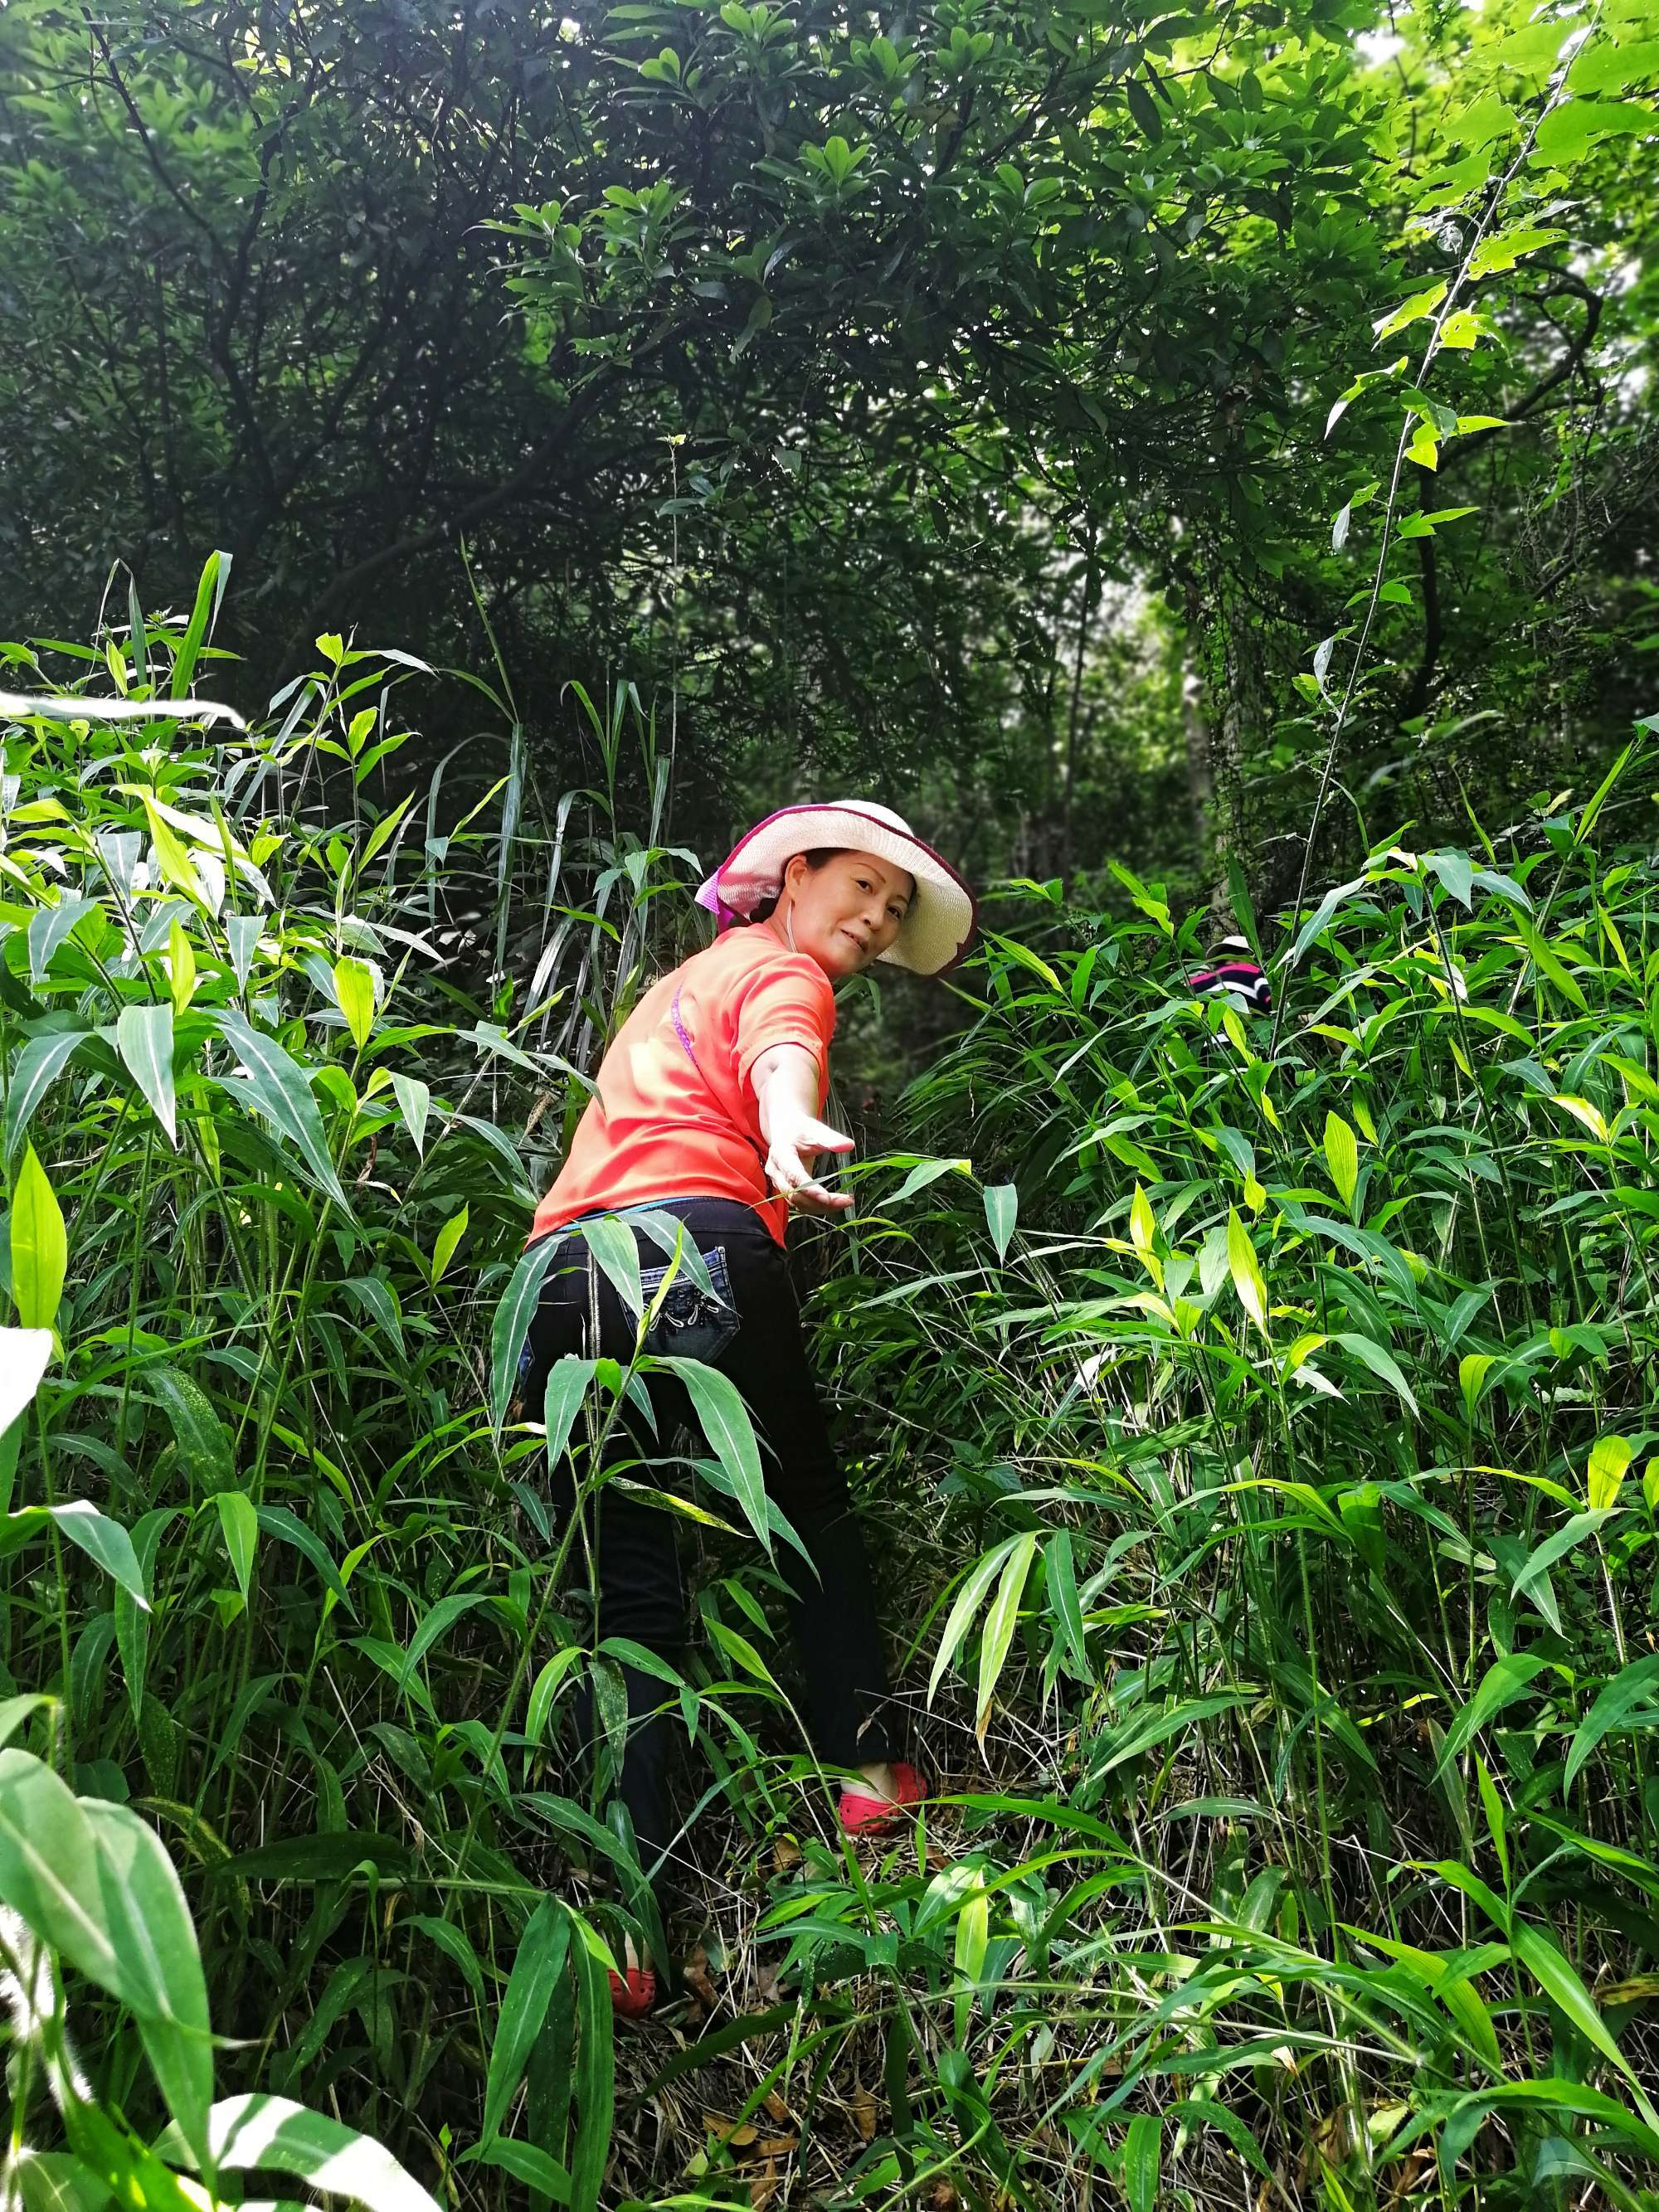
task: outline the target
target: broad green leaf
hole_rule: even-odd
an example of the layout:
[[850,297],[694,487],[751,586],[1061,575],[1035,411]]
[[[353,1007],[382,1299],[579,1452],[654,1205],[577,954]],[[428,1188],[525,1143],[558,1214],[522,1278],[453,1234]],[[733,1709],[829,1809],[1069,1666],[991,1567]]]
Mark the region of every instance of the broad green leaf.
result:
[[234,2171],[265,2170],[296,2176],[317,2191],[337,2196],[367,2212],[441,2212],[435,2200],[380,2145],[338,2122],[288,2100],[254,2093],[229,2098],[214,2105],[209,2117],[209,2144],[215,2166]]
[[335,996],[352,1039],[360,1051],[368,1042],[373,1029],[375,1009],[374,975],[367,963],[358,957],[344,957],[336,963],[332,973]]
[[1550,1936],[1533,1923],[1516,1921],[1511,1928],[1510,1941],[1514,1954],[1579,2033],[1632,2082],[1644,2117],[1652,2124],[1658,2124],[1652,2106],[1577,1972]]
[[50,1328],[0,1328],[0,1436],[3,1436],[33,1402],[52,1354],[53,1339]]
[[595,1363],[568,1353],[555,1362],[546,1378],[543,1407],[546,1451],[550,1469],[556,1467],[566,1449],[578,1413],[593,1375]]
[[1572,1115],[1601,1145],[1607,1145],[1612,1141],[1610,1133],[1600,1109],[1584,1097],[1566,1094],[1552,1094],[1552,1102]]
[[343,1293],[370,1316],[377,1327],[402,1356],[406,1352],[401,1304],[394,1287],[383,1277],[375,1273],[349,1275],[341,1285]]
[[971,1161],[966,1158],[925,1159],[914,1165],[898,1188],[882,1202],[884,1208],[896,1207],[918,1191],[949,1173],[971,1175]]
[[144,792],[140,795],[150,831],[157,867],[165,881],[195,905],[210,913],[214,907],[193,866],[187,846],[149,793]]
[[569,1926],[566,1912],[549,1898],[538,1905],[520,1942],[508,1984],[497,2014],[489,2062],[481,2137],[487,2143],[498,2135],[534,2044],[542,2029],[554,1992],[564,1975],[569,1945]]
[[437,1601],[423,1615],[402,1661],[395,1684],[401,1693],[427,1655],[461,1617],[491,1601],[491,1593],[485,1589],[450,1594]]
[[1143,1255],[1152,1253],[1155,1246],[1157,1232],[1156,1218],[1143,1187],[1138,1181],[1134,1187],[1129,1217],[1130,1237],[1135,1249]]
[[262,1504],[255,1509],[261,1531],[298,1551],[315,1569],[325,1586],[354,1619],[356,1613],[333,1559],[316,1534],[288,1507]]
[[1468,1423],[1473,1426],[1479,1405],[1484,1394],[1491,1370],[1498,1363],[1496,1355],[1478,1352],[1463,1355],[1459,1363],[1459,1385]]
[[175,1015],[186,1011],[195,993],[198,970],[193,949],[187,935],[175,916],[170,925],[167,964],[172,1009]]
[[475,2161],[507,2173],[528,2192],[538,2191],[561,2206],[570,2202],[571,2177],[568,2170],[549,2153],[533,2144],[515,2139],[497,2137],[477,2144],[462,2154],[458,2165]]
[[1580,97],[1559,105],[1544,116],[1535,135],[1533,161],[1565,167],[1579,161],[1592,143],[1612,134],[1652,135],[1657,127],[1653,109],[1644,102],[1631,100],[1609,102]]
[[67,1267],[67,1241],[63,1215],[50,1181],[31,1145],[27,1146],[14,1185],[10,1228],[10,1253],[13,1296],[23,1329],[51,1330],[58,1316]]
[[245,1081],[227,1085],[233,1096],[246,1098],[276,1130],[295,1146],[321,1188],[349,1218],[351,1211],[330,1154],[319,1113],[305,1073],[276,1039],[254,1027],[236,1010],[225,1007],[218,1015],[221,1031],[246,1071]]
[[26,1132],[33,1114],[62,1070],[93,1033],[87,1030],[69,1030],[31,1038],[21,1047],[13,1065],[6,1101],[6,1149],[9,1155]]
[[43,1762],[15,1747],[0,1748],[0,1903],[9,1906],[35,1935],[101,1987],[120,1995],[123,1974],[105,1912],[96,1844],[82,1808],[68,1788]]
[[574,1928],[571,1954],[575,1968],[578,2005],[576,2087],[579,2121],[571,2164],[571,2212],[598,2212],[605,2171],[610,2160],[614,2116],[614,2064],[613,2017],[608,1988],[608,1968],[592,1931],[580,1920]]
[[31,1693],[0,1699],[0,1747],[3,1747],[35,1711],[52,1707],[57,1700],[42,1693]]
[[1328,1112],[1323,1133],[1323,1148],[1333,1183],[1346,1208],[1352,1213],[1358,1182],[1358,1142],[1352,1127],[1335,1112]]
[[628,1316],[636,1322],[643,1314],[644,1304],[638,1246],[630,1225],[614,1215],[604,1215],[580,1224],[580,1232],[595,1261],[614,1286]]
[[1568,234],[1558,228],[1532,227],[1524,224],[1510,227],[1480,243],[1471,259],[1468,274],[1474,281],[1491,274],[1508,272],[1521,258],[1546,246],[1561,243]]
[[1036,1533],[1027,1531],[1017,1538],[1004,1565],[994,1598],[988,1608],[981,1638],[976,1697],[975,1732],[982,1744],[988,1723],[994,1691],[1006,1660],[1018,1623],[1019,1606],[1038,1541]]
[[177,1446],[179,1462],[194,1492],[205,1498],[235,1484],[235,1468],[230,1437],[210,1401],[196,1379],[169,1365],[159,1363],[143,1370],[143,1393],[159,1403],[167,1413]]
[[583,1660],[586,1656],[580,1646],[569,1645],[557,1652],[542,1667],[533,1684],[527,1705],[525,1731],[527,1741],[533,1746],[541,1743],[560,1685],[571,1668]]
[[969,1622],[994,1579],[1019,1538],[1006,1539],[977,1561],[966,1577],[948,1615],[930,1675],[927,1695],[930,1704],[940,1680],[967,1632]]
[[424,1136],[430,1110],[430,1091],[428,1086],[418,1079],[394,1071],[390,1079],[400,1110],[418,1156],[423,1156]]
[[532,1318],[547,1275],[562,1245],[559,1237],[551,1236],[538,1240],[521,1255],[496,1309],[492,1324],[490,1409],[493,1425],[498,1435],[515,1390],[520,1361]]
[[20,2144],[8,2171],[16,2187],[21,2212],[108,2212],[112,2201],[108,2185],[77,2159],[64,2152],[39,2151]]
[[234,556],[226,550],[210,551],[202,570],[187,626],[175,652],[168,684],[168,696],[174,700],[189,699],[196,665],[222,601]]
[[1588,1012],[1588,1002],[1581,985],[1540,933],[1524,916],[1517,915],[1514,918],[1518,933],[1540,973],[1581,1011]]
[[1170,1705],[1144,1707],[1134,1712],[1120,1729],[1105,1731],[1097,1745],[1090,1767],[1091,1779],[1097,1779],[1186,1729],[1247,1704],[1249,1697],[1243,1690],[1208,1693]]
[[1613,1507],[1635,1452],[1632,1443],[1622,1437],[1608,1435],[1597,1439],[1590,1452],[1587,1478],[1588,1504],[1593,1512]]
[[230,915],[226,917],[224,926],[232,968],[240,988],[246,991],[251,974],[252,963],[264,929],[263,919],[257,915]]
[[130,1534],[121,1524],[102,1514],[88,1501],[80,1498],[48,1509],[49,1516],[62,1534],[88,1555],[143,1607],[148,1608],[149,1595]]
[[1374,324],[1374,339],[1379,343],[1419,319],[1432,314],[1446,297],[1448,288],[1446,282],[1442,280],[1407,298],[1399,307]]
[[199,2161],[206,2146],[214,2069],[207,1992],[194,1929],[177,1873],[156,1835],[139,1816],[124,1806],[89,1798],[81,1802],[95,1849],[103,1916],[123,1971],[122,1997],[136,2014],[152,2069],[179,2132]]
[[258,1527],[257,1510],[252,1500],[244,1493],[231,1487],[217,1491],[214,1497],[227,1553],[245,1603],[249,1598],[252,1569],[258,1544]]
[[52,904],[40,908],[29,921],[27,937],[31,983],[39,988],[48,974],[54,954],[85,919],[101,911],[95,901],[64,894]]
[[173,1010],[169,1003],[126,1006],[114,1025],[117,1049],[173,1146],[177,1146],[176,1101],[173,1066]]
[[983,1199],[988,1225],[1000,1261],[1005,1261],[1017,1222],[1018,1208],[1018,1191],[1016,1185],[1009,1183],[985,1187]]

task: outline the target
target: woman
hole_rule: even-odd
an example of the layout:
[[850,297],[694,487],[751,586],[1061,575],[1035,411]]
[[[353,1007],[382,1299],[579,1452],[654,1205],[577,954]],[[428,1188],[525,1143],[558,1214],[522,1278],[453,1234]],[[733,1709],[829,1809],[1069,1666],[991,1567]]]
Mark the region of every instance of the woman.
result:
[[[852,1147],[823,1121],[836,986],[877,961],[935,975],[963,957],[974,933],[975,900],[958,874],[885,807],[855,802],[781,809],[747,833],[697,895],[717,916],[717,939],[651,988],[610,1046],[563,1168],[538,1211],[532,1238],[561,1236],[530,1335],[531,1406],[554,1361],[568,1353],[629,1358],[635,1324],[572,1225],[592,1215],[643,1210],[674,1215],[706,1262],[714,1297],[678,1277],[646,1341],[648,1352],[690,1355],[721,1369],[737,1386],[754,1417],[769,1492],[811,1558],[779,1546],[805,1680],[807,1719],[818,1757],[847,1775],[839,1817],[849,1833],[886,1826],[924,1794],[921,1778],[900,1758],[865,1553],[810,1370],[782,1247],[790,1212],[836,1214],[852,1202],[815,1179],[815,1156]],[[587,1539],[596,1569],[599,1636],[623,1638],[672,1662],[684,1642],[684,1594],[672,1516],[606,1482]],[[625,1668],[629,1727],[619,1783],[643,1866],[658,1872],[675,1831],[667,1788],[672,1736],[660,1681]],[[690,1417],[684,1387],[665,1372],[649,1378],[655,1434],[635,1413],[613,1448],[617,1461],[656,1455]],[[655,1974],[630,1954],[625,1979],[611,1977],[617,2010],[633,2017],[654,2002]]]

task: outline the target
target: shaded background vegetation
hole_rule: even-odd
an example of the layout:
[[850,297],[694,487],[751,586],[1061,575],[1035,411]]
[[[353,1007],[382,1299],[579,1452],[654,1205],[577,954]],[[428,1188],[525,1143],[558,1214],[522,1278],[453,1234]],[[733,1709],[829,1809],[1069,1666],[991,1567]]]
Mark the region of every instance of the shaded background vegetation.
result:
[[[1326,410],[1374,351],[1370,326],[1449,258],[1553,59],[1515,14],[1265,4],[1193,15],[991,6],[884,20],[830,9],[216,5],[80,12],[30,3],[0,25],[7,498],[0,527],[0,635],[85,633],[118,557],[150,605],[186,603],[209,549],[235,556],[224,630],[245,709],[307,662],[324,627],[472,666],[485,649],[457,545],[465,538],[544,770],[556,784],[578,753],[561,686],[626,676],[680,702],[676,805],[684,830],[710,840],[783,789],[873,782],[994,873],[1097,872],[1127,815],[1137,858],[1202,891],[1220,846],[1237,849],[1271,902],[1308,810],[1310,729],[1291,683],[1351,583],[1364,530],[1332,556],[1328,519],[1387,451],[1382,411],[1356,407],[1327,447]],[[1478,522],[1416,545],[1344,773],[1369,813],[1459,822],[1459,777],[1514,799],[1620,740],[1639,700],[1629,644],[1646,633],[1653,496],[1650,137],[1611,128],[1563,168],[1527,164],[1510,200],[1565,234],[1486,291],[1493,336],[1464,361],[1455,404],[1517,426],[1462,440],[1407,485],[1430,508],[1474,504]],[[1586,81],[1604,105],[1643,82],[1640,10],[1612,0],[1608,31],[1638,55]],[[434,753],[466,729],[463,701],[434,687],[416,710]]]
[[[35,2212],[191,2205],[308,2187],[371,2206],[1265,2207],[1651,2206],[1659,2174],[1654,1232],[1659,961],[1651,910],[1654,40],[1635,0],[1546,9],[939,8],[878,19],[815,8],[195,5],[79,11],[18,0],[0,16],[0,634],[6,685],[0,957],[7,1328],[0,1331],[0,1943],[9,1974],[8,2198]],[[801,1255],[895,1652],[939,1800],[896,1846],[848,1853],[797,1730],[747,1428],[710,1429],[688,1495],[696,1634],[665,1687],[691,1753],[665,2017],[613,2039],[603,1947],[659,1931],[574,1720],[580,1686],[613,1713],[618,1668],[543,1502],[550,1449],[588,1486],[619,1376],[577,1373],[526,1424],[507,1403],[534,1269],[520,1246],[606,1041],[654,969],[697,941],[689,888],[742,817],[782,798],[854,786],[905,806],[993,885],[984,947],[945,993],[851,994],[843,1040],[860,1220]],[[1193,1002],[1180,983],[1224,917],[1273,963],[1274,1016]]]

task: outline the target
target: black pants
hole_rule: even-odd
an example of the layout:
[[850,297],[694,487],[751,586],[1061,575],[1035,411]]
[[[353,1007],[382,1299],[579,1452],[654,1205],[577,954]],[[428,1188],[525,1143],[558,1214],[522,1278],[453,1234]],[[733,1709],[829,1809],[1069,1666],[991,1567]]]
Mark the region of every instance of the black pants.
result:
[[[769,1494],[805,1544],[811,1565],[787,1541],[776,1540],[776,1562],[787,1585],[804,1677],[805,1717],[817,1754],[828,1766],[851,1767],[893,1757],[896,1741],[887,1718],[888,1686],[865,1550],[807,1361],[796,1299],[780,1246],[746,1206],[704,1197],[670,1200],[656,1210],[676,1216],[709,1266],[716,1301],[678,1274],[646,1347],[651,1353],[684,1353],[720,1369],[738,1386],[755,1424]],[[607,1482],[585,1504],[597,1583],[599,1637],[628,1638],[678,1667],[684,1648],[686,1596],[674,1516]],[[631,1358],[637,1325],[579,1233],[565,1232],[532,1324],[526,1356],[526,1412],[536,1417],[550,1365],[563,1354]],[[624,1668],[629,1725],[618,1791],[630,1815],[642,1867],[657,1879],[675,1831],[668,1782],[674,1737],[665,1685],[639,1669]],[[682,1427],[706,1450],[687,1392],[677,1377],[663,1372],[646,1377],[657,1433],[633,1410],[614,1425],[606,1461],[662,1460]],[[577,1505],[568,1455],[554,1475],[555,1510],[566,1519]],[[667,1256],[650,1237],[635,1233],[647,1285]],[[672,1486],[659,1467],[633,1469],[633,1478],[660,1490]],[[583,1556],[580,1537],[571,1556],[579,1573]]]

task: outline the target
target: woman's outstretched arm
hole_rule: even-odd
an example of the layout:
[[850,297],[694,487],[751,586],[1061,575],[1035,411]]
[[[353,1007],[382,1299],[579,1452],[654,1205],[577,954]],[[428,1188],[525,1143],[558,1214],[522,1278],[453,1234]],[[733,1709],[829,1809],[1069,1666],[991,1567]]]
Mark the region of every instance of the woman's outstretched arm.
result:
[[769,1182],[788,1198],[792,1208],[807,1212],[832,1213],[846,1210],[853,1203],[851,1193],[831,1193],[813,1178],[813,1161],[819,1152],[845,1153],[853,1150],[853,1139],[831,1128],[818,1118],[820,1074],[817,1060],[804,1045],[786,1042],[770,1048],[755,1060],[751,1072],[762,1133],[769,1146],[765,1169]]

